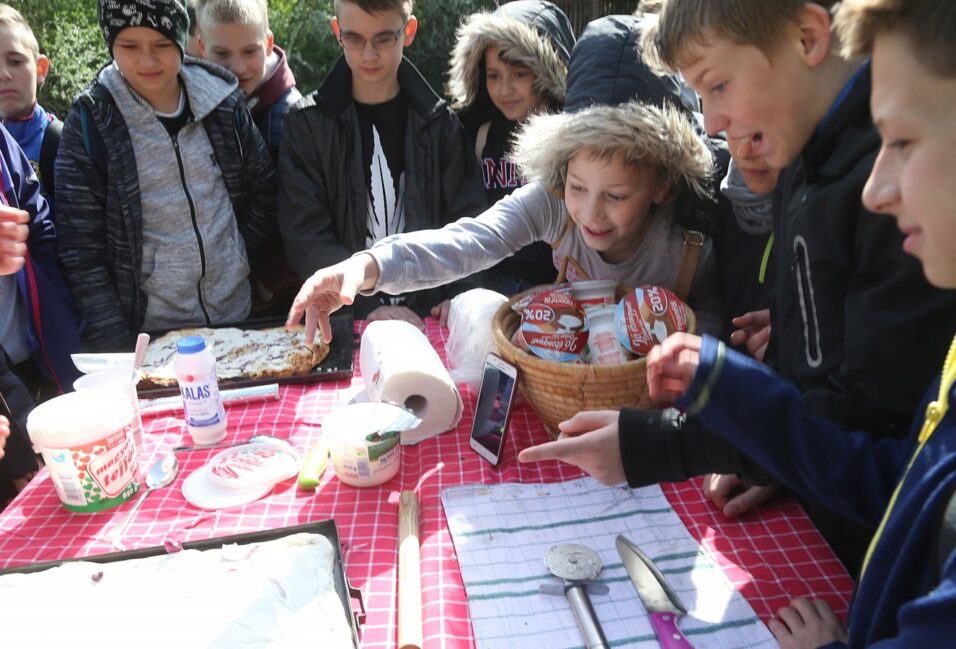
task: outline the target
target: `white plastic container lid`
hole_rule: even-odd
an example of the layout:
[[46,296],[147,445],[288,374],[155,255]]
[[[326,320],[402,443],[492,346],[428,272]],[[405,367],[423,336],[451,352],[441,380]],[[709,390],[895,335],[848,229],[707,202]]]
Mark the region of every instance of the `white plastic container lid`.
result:
[[67,448],[97,440],[131,425],[134,415],[132,405],[124,393],[110,390],[92,389],[79,392],[66,393],[40,404],[28,415],[27,426],[30,439],[35,445],[53,448]]

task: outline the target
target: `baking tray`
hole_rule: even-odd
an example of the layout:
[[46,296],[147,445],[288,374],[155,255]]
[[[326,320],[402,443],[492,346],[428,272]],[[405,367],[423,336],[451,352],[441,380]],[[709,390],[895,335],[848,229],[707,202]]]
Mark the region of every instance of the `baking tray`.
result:
[[[359,627],[365,622],[366,613],[364,601],[360,590],[351,586],[346,575],[336,525],[333,519],[287,527],[184,543],[181,548],[201,550],[219,549],[224,544],[245,544],[269,541],[299,533],[319,534],[326,537],[334,547],[333,576],[336,591],[342,603],[351,628],[354,645],[356,649],[360,648]],[[158,546],[149,548],[105,554],[60,561],[47,562],[12,568],[0,569],[0,576],[15,573],[27,574],[43,571],[67,563],[79,561],[98,563],[108,563],[125,560],[144,558],[167,554],[165,547]],[[360,613],[353,612],[352,602],[353,598],[359,603]]]
[[[300,383],[308,383],[349,378],[353,377],[353,352],[355,344],[353,329],[354,320],[351,311],[343,311],[330,316],[333,337],[328,356],[308,374],[280,378],[272,377],[257,379],[220,379],[219,383],[220,389],[245,387],[273,383],[285,384]],[[214,329],[232,327],[247,329],[261,329],[285,325],[285,320],[280,318],[269,318],[265,319],[253,319],[241,322],[209,326]],[[175,395],[179,395],[179,387],[175,386],[137,389],[140,398],[148,398]],[[149,332],[152,339],[158,338],[168,331]]]

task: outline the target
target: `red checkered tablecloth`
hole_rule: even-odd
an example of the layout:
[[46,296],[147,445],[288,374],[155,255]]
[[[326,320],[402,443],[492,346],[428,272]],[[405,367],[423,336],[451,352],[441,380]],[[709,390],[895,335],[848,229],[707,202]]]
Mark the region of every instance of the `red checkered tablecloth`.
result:
[[[398,495],[401,490],[414,490],[419,498],[424,635],[427,648],[474,647],[465,592],[440,500],[443,488],[467,483],[554,482],[582,477],[578,468],[553,462],[522,466],[515,458],[520,449],[548,439],[538,418],[526,403],[515,410],[502,464],[495,469],[471,451],[467,444],[476,395],[466,389],[463,394],[465,413],[457,428],[417,445],[403,448],[400,474],[382,487],[358,489],[340,483],[329,466],[315,492],[298,489],[294,479],[281,484],[268,496],[247,506],[214,512],[199,510],[185,502],[180,490],[184,478],[208,460],[210,450],[180,454],[181,470],[175,483],[148,496],[123,538],[127,549],[153,547],[168,541],[193,541],[330,519],[336,520],[349,581],[362,591],[368,616],[361,630],[362,648],[390,648],[396,646]],[[663,485],[665,494],[688,529],[715,558],[761,619],[768,620],[794,596],[812,596],[825,598],[842,618],[846,613],[853,582],[797,504],[786,500],[737,520],[727,520],[702,496],[699,481]],[[124,518],[131,504],[97,514],[74,514],[62,509],[45,469],[0,516],[0,568],[113,552],[106,533]],[[363,381],[357,371],[353,380],[281,387],[281,401],[229,407],[229,439],[243,439],[255,433],[269,433],[288,440],[304,453],[321,436],[321,419],[345,393]],[[155,453],[188,441],[182,420],[175,415],[144,420],[148,440],[144,467]],[[428,318],[426,334],[444,360],[445,330]]]

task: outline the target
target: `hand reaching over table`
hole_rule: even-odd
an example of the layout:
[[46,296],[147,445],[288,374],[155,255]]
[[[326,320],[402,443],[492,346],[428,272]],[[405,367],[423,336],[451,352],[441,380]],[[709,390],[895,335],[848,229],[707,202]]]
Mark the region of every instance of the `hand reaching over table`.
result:
[[558,425],[561,433],[556,440],[522,450],[518,456],[519,462],[531,462],[555,459],[577,466],[602,483],[610,486],[620,484],[626,481],[618,438],[618,411],[582,411]]
[[329,315],[343,306],[351,305],[359,291],[373,289],[379,280],[379,270],[374,258],[367,254],[360,253],[352,257],[332,266],[318,270],[304,283],[294,301],[289,313],[286,324],[287,329],[293,328],[305,317],[305,344],[310,345],[314,344],[316,328],[321,329],[323,341],[327,343],[331,342],[332,333]]

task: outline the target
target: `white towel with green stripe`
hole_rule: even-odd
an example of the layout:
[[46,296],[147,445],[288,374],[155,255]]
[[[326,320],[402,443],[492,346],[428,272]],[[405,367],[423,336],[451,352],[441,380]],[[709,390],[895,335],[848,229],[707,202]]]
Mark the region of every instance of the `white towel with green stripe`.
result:
[[689,611],[678,624],[695,649],[777,648],[773,636],[715,563],[688,532],[658,486],[635,489],[607,487],[590,478],[562,483],[532,484],[466,485],[442,490],[442,499],[465,586],[477,646],[482,649],[545,647],[552,649],[585,647],[567,598],[540,593],[540,583],[562,584],[545,566],[543,558],[550,548],[561,543],[577,543],[591,548],[599,554],[604,567],[596,580],[609,586],[609,595],[590,595],[595,610],[610,646],[658,649],[658,643],[645,610],[614,546],[618,534],[625,535],[653,559]]

